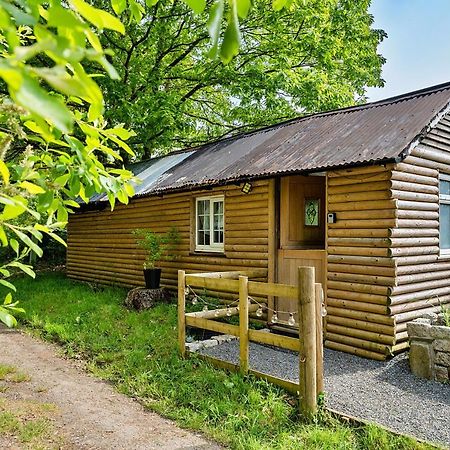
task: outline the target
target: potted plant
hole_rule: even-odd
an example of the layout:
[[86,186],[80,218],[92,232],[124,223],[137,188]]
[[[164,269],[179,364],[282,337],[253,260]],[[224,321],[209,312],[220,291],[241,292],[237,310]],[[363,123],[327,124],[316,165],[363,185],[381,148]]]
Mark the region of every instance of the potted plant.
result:
[[158,289],[160,286],[161,268],[156,267],[157,262],[174,256],[173,251],[179,243],[180,239],[179,234],[176,228],[173,228],[164,234],[158,234],[146,229],[137,229],[132,232],[136,239],[137,245],[146,252],[146,257],[143,268],[145,283],[147,289]]

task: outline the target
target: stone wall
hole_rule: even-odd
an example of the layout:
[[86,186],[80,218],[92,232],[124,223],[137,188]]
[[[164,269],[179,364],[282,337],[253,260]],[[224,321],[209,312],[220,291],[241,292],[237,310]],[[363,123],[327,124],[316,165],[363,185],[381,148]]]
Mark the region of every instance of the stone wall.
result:
[[448,382],[450,377],[450,327],[444,325],[443,319],[442,315],[430,314],[425,317],[418,319],[408,323],[407,328],[410,345],[410,351],[409,358],[411,371],[417,376],[424,378],[431,379],[443,382]]

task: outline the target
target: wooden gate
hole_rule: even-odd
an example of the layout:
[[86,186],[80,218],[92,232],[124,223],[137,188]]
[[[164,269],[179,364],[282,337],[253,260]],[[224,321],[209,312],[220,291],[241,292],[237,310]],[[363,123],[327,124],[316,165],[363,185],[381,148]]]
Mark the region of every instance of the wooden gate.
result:
[[[185,345],[186,335],[186,326],[194,327],[239,337],[240,359],[239,366],[209,357],[212,362],[222,367],[239,370],[244,374],[251,373],[299,394],[300,407],[303,414],[310,415],[316,414],[318,394],[323,391],[323,364],[321,307],[322,301],[322,286],[315,282],[315,271],[313,267],[298,267],[297,285],[289,285],[249,281],[249,277],[256,276],[250,272],[226,272],[187,274],[182,270],[178,270],[178,331],[179,349],[182,357],[188,353]],[[272,296],[295,299],[298,310],[299,338],[289,337],[249,328],[249,314],[257,311],[261,306],[261,301],[254,300]],[[299,384],[280,379],[249,368],[249,341],[270,345],[299,352]],[[186,296],[188,289],[201,288],[216,292],[238,294],[239,298],[237,306],[229,306],[212,310],[186,313]],[[220,320],[233,315],[239,315],[239,325],[233,325]]]

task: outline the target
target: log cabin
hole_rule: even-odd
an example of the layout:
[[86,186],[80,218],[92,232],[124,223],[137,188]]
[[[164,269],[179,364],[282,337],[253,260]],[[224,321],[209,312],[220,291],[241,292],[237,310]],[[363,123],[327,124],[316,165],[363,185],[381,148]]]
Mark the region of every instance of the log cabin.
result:
[[[131,169],[142,181],[129,205],[118,205],[111,213],[106,197],[98,195],[69,218],[68,229],[67,274],[74,279],[127,286],[143,286],[142,263],[145,255],[137,247],[131,231],[140,227],[163,233],[174,225],[182,238],[176,259],[162,262],[164,286],[175,288],[178,268],[195,273],[228,270],[264,269],[268,281],[295,284],[296,267],[303,265],[315,266],[316,280],[324,285],[327,311],[325,345],[330,348],[380,360],[407,348],[406,322],[450,303],[450,82],[377,102],[302,117],[272,126],[134,164]],[[273,299],[274,310],[289,311],[290,305],[283,299]],[[280,315],[281,326],[288,317]]]

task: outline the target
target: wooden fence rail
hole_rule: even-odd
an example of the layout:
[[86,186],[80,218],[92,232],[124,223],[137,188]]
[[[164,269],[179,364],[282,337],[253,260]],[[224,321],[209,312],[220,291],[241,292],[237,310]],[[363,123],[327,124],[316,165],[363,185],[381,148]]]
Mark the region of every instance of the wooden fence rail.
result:
[[[256,278],[261,276],[258,270],[247,272],[239,271],[196,274],[187,274],[182,270],[178,270],[178,333],[179,349],[182,356],[186,356],[186,326],[194,327],[235,336],[239,338],[239,353],[240,357],[239,366],[210,357],[205,357],[215,364],[230,369],[238,369],[244,374],[251,373],[299,394],[299,401],[301,412],[309,417],[317,412],[317,402],[318,394],[323,391],[323,347],[321,307],[323,298],[322,285],[315,283],[314,267],[298,267],[298,286],[249,281],[249,277]],[[253,329],[249,329],[249,314],[257,311],[261,305],[251,302],[251,296],[267,296],[288,297],[296,300],[298,311],[299,337],[295,338]],[[249,368],[249,342],[270,345],[299,352],[299,385]],[[217,292],[222,292],[238,294],[239,298],[238,306],[190,313],[186,313],[186,289],[188,288],[202,288]],[[217,321],[224,317],[239,314],[239,326]]]

